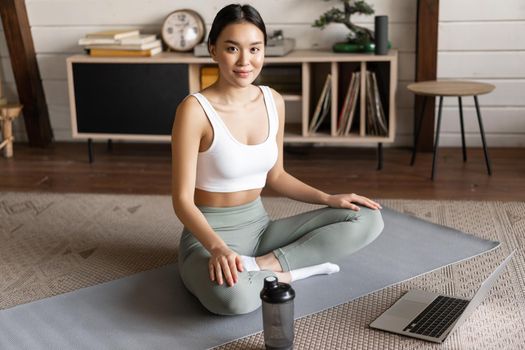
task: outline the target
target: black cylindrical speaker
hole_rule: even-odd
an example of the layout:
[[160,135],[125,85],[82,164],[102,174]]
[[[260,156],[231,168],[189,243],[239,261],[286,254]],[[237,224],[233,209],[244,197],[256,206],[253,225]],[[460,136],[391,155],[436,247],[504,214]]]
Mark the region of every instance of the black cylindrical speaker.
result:
[[375,54],[380,55],[386,55],[388,52],[388,16],[375,16],[375,32],[374,34],[375,38],[374,42],[375,46]]

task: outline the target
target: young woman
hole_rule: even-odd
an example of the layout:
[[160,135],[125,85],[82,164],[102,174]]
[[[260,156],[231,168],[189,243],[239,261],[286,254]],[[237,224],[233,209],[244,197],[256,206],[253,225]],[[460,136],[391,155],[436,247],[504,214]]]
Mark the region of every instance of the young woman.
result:
[[[188,96],[178,106],[172,133],[172,160],[173,164],[172,195],[175,213],[184,225],[180,246],[179,263],[181,277],[186,287],[211,312],[223,315],[233,315],[251,312],[260,306],[259,294],[265,277],[274,275],[282,282],[290,282],[318,274],[328,274],[340,271],[338,266],[329,262],[353,253],[373,241],[382,232],[383,224],[379,204],[365,197],[354,194],[329,195],[304,183],[287,173],[283,167],[283,142],[285,111],[283,98],[275,91],[265,86],[252,85],[263,67],[265,46],[267,38],[265,26],[258,12],[249,5],[229,5],[220,10],[213,22],[208,41],[211,57],[218,65],[220,74],[216,83],[202,91]],[[274,221],[269,219],[260,199],[263,186],[268,186],[283,196],[308,203],[322,204],[328,207]]]

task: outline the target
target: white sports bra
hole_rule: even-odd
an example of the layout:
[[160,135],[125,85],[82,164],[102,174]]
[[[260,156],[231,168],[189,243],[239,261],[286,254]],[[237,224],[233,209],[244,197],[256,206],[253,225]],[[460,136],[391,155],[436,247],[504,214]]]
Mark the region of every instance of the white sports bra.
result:
[[278,114],[271,91],[267,86],[259,86],[263,93],[268,119],[268,136],[264,142],[253,145],[244,144],[235,139],[224,122],[206,98],[200,93],[191,94],[198,100],[205,112],[213,129],[213,140],[209,148],[203,152],[199,152],[197,161],[196,188],[212,192],[232,192],[263,188],[266,182],[267,173],[274,165],[278,157],[278,151],[276,139],[279,122]]

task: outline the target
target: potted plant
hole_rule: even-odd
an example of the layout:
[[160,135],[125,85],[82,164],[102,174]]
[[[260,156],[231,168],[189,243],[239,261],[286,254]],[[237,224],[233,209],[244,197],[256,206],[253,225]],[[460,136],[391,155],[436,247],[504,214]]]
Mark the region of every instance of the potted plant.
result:
[[[331,23],[342,23],[349,29],[349,33],[347,37],[347,41],[334,44],[333,49],[336,52],[370,52],[374,51],[374,33],[369,29],[355,24],[351,22],[350,17],[355,14],[360,14],[369,15],[374,14],[374,9],[365,0],[339,0],[343,3],[344,11],[338,8],[333,8],[327,11],[323,14],[311,26],[323,29]],[[322,0],[326,2],[331,0]]]

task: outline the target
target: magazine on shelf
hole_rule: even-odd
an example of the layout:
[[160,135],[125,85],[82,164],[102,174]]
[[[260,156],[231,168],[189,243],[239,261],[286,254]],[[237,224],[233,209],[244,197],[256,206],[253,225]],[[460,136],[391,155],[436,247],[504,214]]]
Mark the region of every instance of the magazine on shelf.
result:
[[326,119],[326,117],[330,115],[331,105],[331,97],[332,91],[331,93],[331,88],[329,87],[326,94],[323,102],[323,106],[321,110],[321,113],[311,132],[313,133],[317,132],[322,124]]
[[343,102],[343,103],[339,116],[337,126],[337,134],[340,135],[345,132],[344,131],[349,110],[351,93],[355,78],[355,73],[352,73],[345,96]]
[[367,71],[366,74],[366,130],[366,134],[371,135],[375,135],[376,133],[374,121],[375,121],[375,112],[374,103],[375,103],[373,95],[373,89],[371,76],[371,72]]
[[382,136],[388,133],[384,112],[380,98],[376,77],[374,72],[367,71],[366,82],[367,97],[366,100],[366,134]]
[[356,108],[360,90],[361,84],[361,74],[362,73],[358,72],[356,74],[356,78],[354,84],[353,93],[351,99],[351,103],[348,120],[347,119],[346,128],[344,134],[345,136],[349,135],[356,112]]
[[327,96],[328,96],[331,85],[331,74],[328,74],[325,81],[322,91],[311,119],[310,124],[309,133],[312,133],[316,131],[320,124],[319,120],[320,120],[322,115],[325,116],[326,114],[322,113],[328,108],[329,110],[329,105]]
[[358,96],[360,85],[360,72],[353,72],[348,89],[345,97],[345,101],[340,117],[340,121],[337,134],[341,136],[349,135],[353,121],[358,98]]
[[373,71],[372,73],[372,77],[374,90],[374,97],[376,113],[377,120],[381,135],[385,135],[388,134],[388,128],[385,114],[380,97],[379,89],[377,81],[376,75]]

